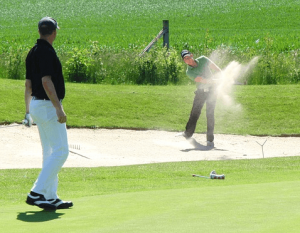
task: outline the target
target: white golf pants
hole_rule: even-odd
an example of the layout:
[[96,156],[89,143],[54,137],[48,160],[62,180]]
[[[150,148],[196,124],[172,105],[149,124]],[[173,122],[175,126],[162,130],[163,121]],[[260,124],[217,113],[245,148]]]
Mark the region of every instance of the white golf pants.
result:
[[33,120],[36,124],[38,128],[43,151],[43,164],[42,169],[31,191],[44,195],[46,199],[54,199],[58,198],[57,192],[58,184],[58,174],[63,165],[68,157],[69,151],[66,124],[62,124],[57,121],[58,119],[56,114],[56,110],[50,100],[35,100],[33,99],[30,104],[30,114]]

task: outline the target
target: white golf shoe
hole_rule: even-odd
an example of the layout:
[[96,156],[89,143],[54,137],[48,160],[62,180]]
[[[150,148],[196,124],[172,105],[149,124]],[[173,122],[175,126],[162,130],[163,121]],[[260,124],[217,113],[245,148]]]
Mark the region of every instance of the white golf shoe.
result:
[[70,201],[64,201],[60,199],[51,199],[47,200],[53,205],[56,206],[57,209],[67,209],[73,206],[73,203]]

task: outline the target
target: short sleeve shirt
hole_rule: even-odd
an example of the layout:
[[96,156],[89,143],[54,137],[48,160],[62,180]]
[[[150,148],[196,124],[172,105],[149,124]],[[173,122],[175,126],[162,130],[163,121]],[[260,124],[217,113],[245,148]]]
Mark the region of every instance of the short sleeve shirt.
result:
[[64,99],[65,95],[65,85],[63,76],[61,63],[52,45],[45,40],[41,39],[38,39],[36,44],[30,51],[27,56],[26,61],[26,79],[30,79],[32,83],[32,95],[39,98],[44,99],[50,100],[49,99],[43,87],[42,82],[42,78],[46,76],[51,76],[52,81],[54,85],[57,95],[59,99]]
[[[204,56],[198,57],[200,58],[195,59],[196,63],[198,64],[197,67],[193,67],[189,66],[187,68],[186,73],[189,78],[194,81],[196,77],[200,76],[201,77],[205,79],[209,79],[212,75],[212,74],[209,67],[210,60],[206,57]],[[196,83],[196,84],[199,89],[203,89],[211,87],[211,85],[210,84]]]

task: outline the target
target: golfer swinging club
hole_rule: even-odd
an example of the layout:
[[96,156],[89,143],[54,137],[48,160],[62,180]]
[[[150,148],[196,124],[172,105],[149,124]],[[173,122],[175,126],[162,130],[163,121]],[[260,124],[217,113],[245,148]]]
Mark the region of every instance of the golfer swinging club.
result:
[[186,125],[186,130],[176,136],[182,136],[187,139],[191,138],[195,131],[196,125],[201,113],[201,110],[206,102],[207,131],[207,146],[211,146],[214,147],[214,112],[216,103],[217,95],[216,87],[217,87],[218,80],[213,77],[218,73],[221,72],[221,69],[209,59],[205,56],[201,56],[197,59],[193,59],[193,55],[187,50],[183,50],[181,53],[182,58],[187,65],[186,75],[196,83],[197,89],[195,92],[195,95],[192,109],[190,115],[190,117]]
[[38,26],[40,37],[37,41],[36,45],[30,50],[26,59],[26,69],[25,96],[26,112],[25,119],[28,121],[27,126],[31,126],[33,119],[38,128],[40,136],[43,152],[43,164],[42,169],[36,181],[27,197],[26,204],[33,205],[46,209],[65,209],[73,206],[72,202],[63,201],[57,196],[58,178],[58,174],[68,156],[69,152],[66,124],[67,117],[63,109],[62,102],[65,96],[65,87],[61,64],[52,45],[56,37],[57,33],[56,29],[59,29],[57,23],[53,18],[45,17],[39,21]]

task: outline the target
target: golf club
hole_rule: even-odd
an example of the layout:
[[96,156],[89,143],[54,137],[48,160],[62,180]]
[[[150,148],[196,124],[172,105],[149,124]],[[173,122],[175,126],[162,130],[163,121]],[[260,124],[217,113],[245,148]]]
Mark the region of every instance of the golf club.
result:
[[220,175],[217,175],[215,171],[214,170],[212,171],[211,172],[209,177],[205,176],[203,176],[195,174],[191,175],[194,177],[197,177],[209,179],[225,179],[225,175],[224,174]]

